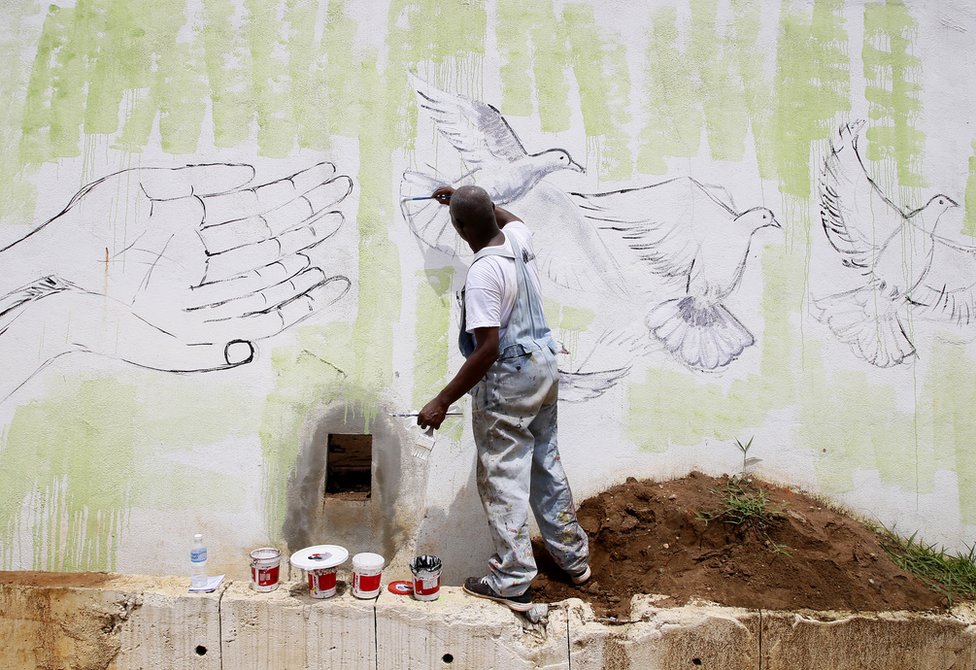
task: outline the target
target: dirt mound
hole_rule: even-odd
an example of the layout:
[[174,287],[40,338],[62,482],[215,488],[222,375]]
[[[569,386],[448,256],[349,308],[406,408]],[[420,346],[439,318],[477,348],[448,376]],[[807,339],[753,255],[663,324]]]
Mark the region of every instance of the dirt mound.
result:
[[766,508],[774,513],[765,529],[753,523],[731,524],[716,516],[725,508],[723,501],[736,481],[694,473],[682,478],[661,483],[631,479],[583,502],[578,517],[589,535],[593,578],[582,588],[573,586],[538,544],[535,548],[539,573],[532,590],[535,600],[549,603],[576,596],[591,603],[597,614],[627,619],[633,593],[668,595],[659,605],[680,605],[697,598],[729,606],[752,608],[876,611],[895,610],[921,611],[946,608],[946,601],[911,574],[904,572],[888,557],[877,534],[859,522],[802,493],[751,479],[741,483],[745,490],[765,497]]

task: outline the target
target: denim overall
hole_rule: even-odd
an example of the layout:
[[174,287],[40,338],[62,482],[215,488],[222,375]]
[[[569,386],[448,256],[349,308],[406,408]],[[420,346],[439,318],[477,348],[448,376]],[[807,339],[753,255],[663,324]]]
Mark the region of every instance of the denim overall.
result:
[[[588,564],[588,537],[578,523],[572,496],[557,449],[557,398],[559,379],[556,358],[557,347],[544,318],[541,298],[533,288],[522,252],[512,236],[508,236],[514,255],[503,246],[487,247],[477,253],[471,265],[486,256],[497,255],[515,259],[518,295],[507,328],[499,343],[500,356],[471,392],[473,431],[478,453],[477,485],[489,524],[495,551],[489,562],[488,585],[501,596],[516,596],[524,593],[537,573],[530,540],[528,511],[531,506],[546,547],[558,566],[573,575],[582,572]],[[463,301],[459,347],[465,358],[476,347],[473,336],[465,332]]]

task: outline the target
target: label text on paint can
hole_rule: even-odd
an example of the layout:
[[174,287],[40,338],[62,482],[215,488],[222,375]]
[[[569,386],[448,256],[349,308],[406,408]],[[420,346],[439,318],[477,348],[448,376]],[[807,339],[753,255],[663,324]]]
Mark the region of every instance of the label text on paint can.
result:
[[424,578],[415,578],[414,583],[414,593],[420,595],[430,595],[439,591],[440,581],[440,574]]
[[381,580],[381,574],[369,575],[362,575],[358,573],[354,573],[354,587],[357,591],[364,592],[371,592],[379,589]]
[[308,571],[308,584],[311,596],[317,598],[329,597],[335,594],[337,582],[337,575],[335,569],[326,569],[322,570]]
[[270,586],[278,583],[279,577],[279,566],[264,567],[252,566],[252,578],[259,587]]

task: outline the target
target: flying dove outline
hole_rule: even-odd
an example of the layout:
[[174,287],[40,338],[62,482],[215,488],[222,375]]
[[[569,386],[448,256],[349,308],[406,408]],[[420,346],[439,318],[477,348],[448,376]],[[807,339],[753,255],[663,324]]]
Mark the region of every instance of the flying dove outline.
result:
[[671,354],[694,370],[715,371],[727,366],[755,342],[754,335],[722,304],[740,284],[745,269],[753,234],[764,227],[781,228],[772,211],[764,207],[755,207],[739,213],[724,187],[703,184],[692,177],[680,177],[646,186],[596,194],[572,194],[585,216],[623,253],[631,254],[654,274],[680,284],[683,295],[660,302],[646,316],[645,325]]
[[560,170],[567,169],[583,173],[585,169],[573,160],[567,150],[556,148],[530,154],[497,108],[487,103],[440,90],[409,71],[408,78],[417,94],[419,105],[430,117],[436,129],[458,152],[468,171],[452,181],[436,175],[406,170],[401,181],[401,209],[414,234],[425,243],[450,255],[456,255],[456,240],[446,208],[431,200],[413,200],[430,194],[441,185],[476,184],[486,190],[496,204],[505,205],[522,198],[546,176]]
[[959,325],[967,325],[976,319],[976,247],[963,246],[935,233],[942,215],[959,204],[947,195],[937,193],[918,209],[904,210],[889,199],[869,176],[858,151],[858,140],[865,121],[857,120],[840,126],[822,168],[819,181],[821,221],[827,240],[840,257],[843,265],[860,270],[868,279],[861,287],[813,300],[817,317],[858,356],[878,367],[891,367],[916,354],[916,349],[903,323],[908,315]]

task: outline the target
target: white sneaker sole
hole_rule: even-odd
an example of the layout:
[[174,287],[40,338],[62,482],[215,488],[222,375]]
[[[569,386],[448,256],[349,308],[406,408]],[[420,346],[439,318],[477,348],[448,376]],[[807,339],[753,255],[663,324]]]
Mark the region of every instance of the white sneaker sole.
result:
[[578,575],[570,575],[572,581],[575,585],[579,586],[585,584],[589,580],[592,575],[591,569],[588,565],[582,574]]
[[470,590],[465,586],[461,586],[464,592],[476,597],[490,600],[504,604],[514,611],[522,613],[529,612],[536,604],[531,602],[527,603],[518,603],[510,600],[503,597],[480,593]]

